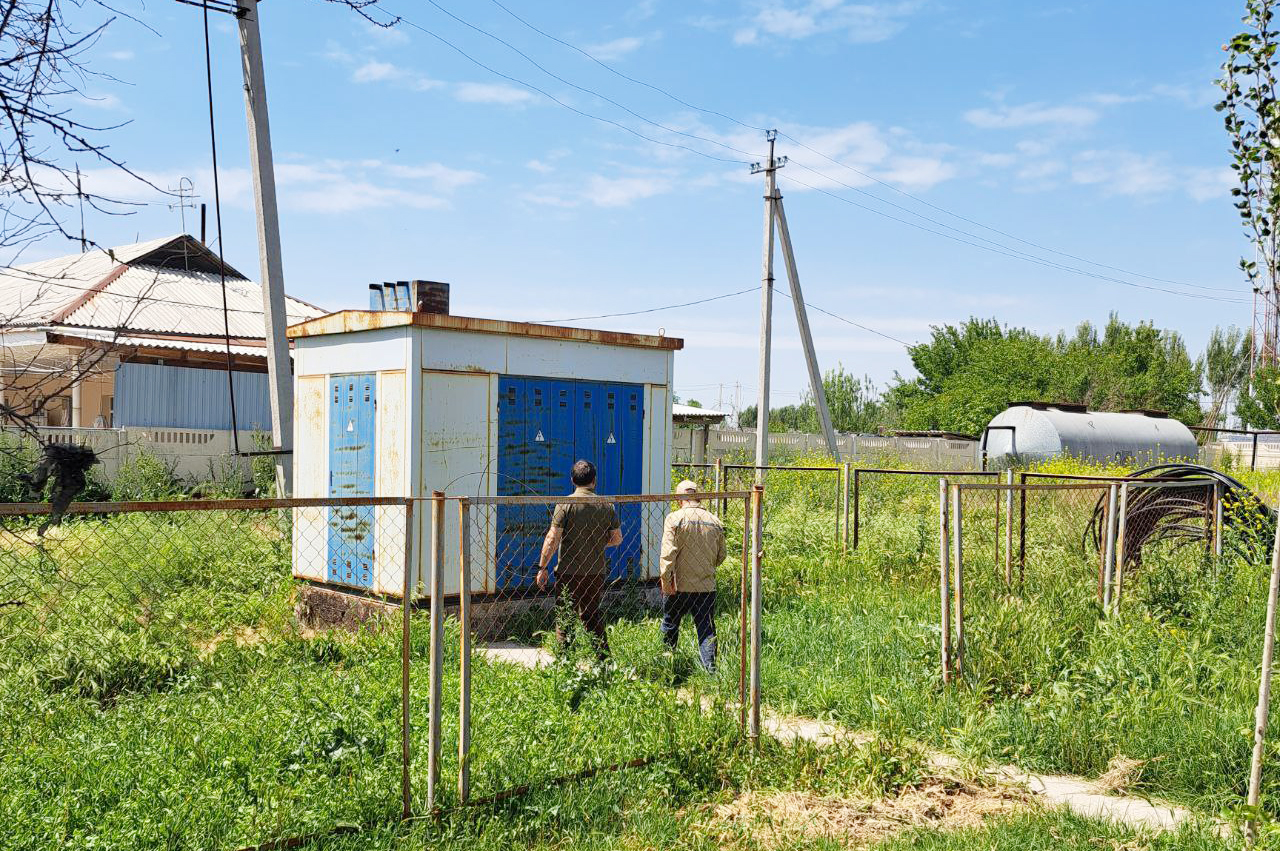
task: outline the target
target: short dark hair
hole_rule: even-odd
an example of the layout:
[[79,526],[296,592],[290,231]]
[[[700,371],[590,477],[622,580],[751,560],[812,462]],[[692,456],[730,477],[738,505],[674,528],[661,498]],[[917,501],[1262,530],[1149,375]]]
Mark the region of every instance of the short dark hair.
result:
[[585,459],[576,461],[572,468],[571,475],[571,480],[574,485],[578,487],[583,487],[592,484],[596,479],[596,469],[593,463]]

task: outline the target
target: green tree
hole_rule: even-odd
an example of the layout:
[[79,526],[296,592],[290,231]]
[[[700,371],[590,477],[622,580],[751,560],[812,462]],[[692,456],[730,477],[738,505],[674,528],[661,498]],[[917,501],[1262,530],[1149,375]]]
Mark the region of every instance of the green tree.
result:
[[1280,430],[1280,368],[1275,365],[1267,365],[1256,370],[1248,388],[1240,394],[1235,411],[1243,427],[1264,430]]
[[[873,432],[891,425],[889,408],[885,405],[883,397],[869,377],[856,378],[840,364],[824,376],[823,385],[834,429],[839,432]],[[770,431],[790,431],[816,433],[820,431],[816,407],[811,392],[806,391],[802,403],[770,409]],[[757,406],[748,406],[739,415],[739,426],[746,428],[755,428]]]
[[901,411],[901,423],[908,428],[949,430],[975,434],[1010,403],[1029,400],[1069,402],[1104,410],[1147,408],[1164,410],[1187,423],[1199,422],[1199,373],[1180,336],[1144,322],[1132,327],[1113,315],[1101,335],[1089,322],[1080,325],[1073,336],[1046,337],[1020,328],[1004,328],[995,320],[971,319],[962,325],[934,327],[930,340],[909,349],[919,376],[909,381],[898,376],[886,399],[887,406]]
[[1198,365],[1205,382],[1209,400],[1209,407],[1204,416],[1204,426],[1217,427],[1224,423],[1229,413],[1232,400],[1239,394],[1247,377],[1252,346],[1252,337],[1233,326],[1226,329],[1217,326],[1211,334]]

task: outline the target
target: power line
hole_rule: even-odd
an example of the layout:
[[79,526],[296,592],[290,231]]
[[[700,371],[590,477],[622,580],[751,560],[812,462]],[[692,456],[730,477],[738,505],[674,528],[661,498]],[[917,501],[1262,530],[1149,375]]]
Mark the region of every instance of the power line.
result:
[[[1240,292],[1234,288],[1214,287],[1158,277],[1095,261],[1023,238],[934,204],[808,145],[789,133],[779,132],[780,136],[823,159],[938,212],[1036,249],[1100,268],[1147,280],[1195,289],[1222,292]],[[659,86],[626,74],[594,56],[587,51],[538,27],[514,12],[498,0],[489,1],[519,23],[539,35],[578,53],[617,77],[655,92],[685,107],[704,114],[716,116],[746,129],[765,133],[767,128],[760,127],[720,111],[692,103]],[[944,227],[948,227],[913,210],[893,204],[877,195],[852,187],[847,187],[861,192],[870,198]],[[977,240],[991,241],[970,232],[954,229]],[[806,169],[831,179],[828,175],[796,162]],[[1000,243],[992,243],[1006,249],[1017,251]]]
[[429,4],[450,18],[466,27],[499,43],[526,60],[531,65],[553,79],[578,91],[600,99],[625,112],[643,122],[666,132],[720,147],[735,153],[758,159],[760,155],[705,136],[676,129],[650,118],[595,90],[576,84],[548,69],[519,48],[503,38],[460,17],[434,0],[426,0]]
[[789,176],[783,177],[790,182],[883,217],[938,236],[976,248],[1042,266],[1135,288],[1185,297],[1225,303],[1243,303],[1246,299],[1235,299],[1185,292],[1142,284],[1092,272],[1023,253],[1015,253],[1013,249],[1003,250],[967,240],[957,236],[930,228],[859,203],[848,198]]
[[[912,344],[886,333],[854,321],[815,305],[807,300],[803,300],[805,306],[834,319],[904,346],[910,348]],[[779,289],[775,289],[776,293],[793,300],[791,294]]]
[[[780,135],[800,147],[832,163],[889,189],[922,205],[965,222],[1037,249],[1091,265],[1128,275],[1158,282],[1198,289],[1225,292],[1240,292],[1234,288],[1215,287],[1161,278],[1094,261],[1031,241],[959,214],[925,200],[896,186],[813,148],[788,134],[780,132]],[[896,206],[871,193],[864,193],[877,200]],[[810,171],[817,171],[799,163],[794,163]],[[910,210],[913,215],[921,215]]]
[[[952,226],[933,218],[929,217],[903,206],[881,198],[860,188],[834,178],[827,174],[790,158],[789,163],[847,189],[899,210],[942,228],[990,245],[1019,258],[1042,264],[1051,263],[1057,268],[1076,271],[1074,267],[1048,260],[1029,253]],[[1180,286],[1190,287],[1196,289],[1238,293],[1238,290],[1172,282],[1167,282]],[[1120,280],[1109,277],[1105,280]],[[1149,278],[1149,276],[1138,275],[1138,277]],[[1164,292],[1175,292],[1161,289]]]
[[681,105],[702,113],[719,117],[744,128],[763,133],[768,129],[743,122],[731,116],[713,109],[698,106],[679,97],[667,90],[643,80],[630,76],[599,59],[580,47],[544,31],[518,15],[498,0],[490,0],[493,4],[530,30],[550,40],[560,44],[578,53],[618,77],[632,83],[649,89],[664,96]]
[[668,305],[633,311],[590,316],[543,320],[548,323],[572,322],[639,315],[699,305],[738,296],[760,290],[756,285],[742,290],[718,295],[685,303]]
[[613,126],[648,142],[672,148],[679,149],[716,161],[740,165],[748,165],[749,161],[722,157],[702,151],[683,144],[656,139],[617,121],[579,109],[563,101],[536,85],[497,70],[472,56],[461,48],[434,32],[406,18],[398,16],[403,23],[429,36],[455,52],[476,66],[496,76],[541,95],[561,107],[582,117]]

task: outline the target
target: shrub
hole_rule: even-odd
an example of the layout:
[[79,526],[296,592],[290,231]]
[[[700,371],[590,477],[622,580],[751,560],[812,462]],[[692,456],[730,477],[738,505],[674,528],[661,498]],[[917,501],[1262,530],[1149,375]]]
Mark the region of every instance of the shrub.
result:
[[111,499],[118,501],[141,501],[173,499],[185,495],[185,489],[180,478],[176,475],[174,465],[143,449],[120,465],[111,483]]

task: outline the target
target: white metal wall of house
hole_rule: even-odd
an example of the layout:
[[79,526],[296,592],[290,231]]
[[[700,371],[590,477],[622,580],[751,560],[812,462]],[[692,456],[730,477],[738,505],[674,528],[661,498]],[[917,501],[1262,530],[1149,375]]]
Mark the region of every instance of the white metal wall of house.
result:
[[[155,364],[124,362],[120,364],[115,373],[114,422],[115,427],[154,427],[228,430],[232,428],[230,398],[226,371],[218,370]],[[270,412],[266,373],[232,372],[232,382],[235,390],[236,422],[240,431],[270,430]]]

